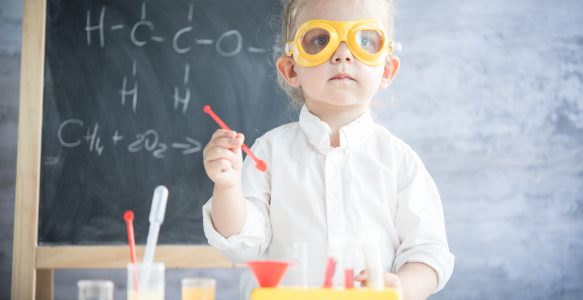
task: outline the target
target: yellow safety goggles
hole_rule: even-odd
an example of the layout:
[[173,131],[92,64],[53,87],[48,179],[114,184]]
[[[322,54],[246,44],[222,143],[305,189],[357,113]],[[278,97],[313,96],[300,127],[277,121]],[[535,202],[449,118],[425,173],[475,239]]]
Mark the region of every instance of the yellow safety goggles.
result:
[[384,64],[386,59],[386,53],[393,53],[393,44],[392,40],[388,40],[381,24],[377,21],[373,19],[366,19],[354,21],[335,21],[319,19],[314,19],[304,23],[298,28],[293,41],[287,42],[285,51],[286,55],[293,57],[295,62],[301,66],[306,67],[313,67],[321,64],[328,60],[334,54],[341,42],[345,42],[354,57],[363,63],[372,66],[378,66]]

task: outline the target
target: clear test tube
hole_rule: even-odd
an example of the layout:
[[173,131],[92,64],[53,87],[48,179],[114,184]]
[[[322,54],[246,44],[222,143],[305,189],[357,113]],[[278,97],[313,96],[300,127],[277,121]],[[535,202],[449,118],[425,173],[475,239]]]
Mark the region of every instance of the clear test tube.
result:
[[78,300],[113,300],[113,295],[114,285],[112,281],[106,280],[81,280],[77,282],[78,288]]
[[377,228],[370,226],[365,240],[362,245],[363,251],[364,256],[366,264],[367,280],[367,287],[376,290],[381,290],[384,288],[383,275],[383,271],[379,239],[379,232]]
[[364,258],[362,247],[362,242],[358,239],[351,239],[344,245],[343,252],[343,257],[344,265],[342,274],[344,277],[344,287],[347,288],[361,287],[360,283],[356,282],[353,278],[363,271],[365,263]]
[[308,246],[306,242],[293,242],[293,256],[294,264],[292,265],[293,275],[292,281],[294,281],[293,285],[300,288],[308,288]]
[[344,281],[345,257],[344,250],[346,243],[344,236],[340,238],[335,238],[330,240],[328,247],[328,251],[327,272],[331,262],[332,264],[333,268],[333,273],[332,278],[331,287],[336,288],[343,288],[345,280]]

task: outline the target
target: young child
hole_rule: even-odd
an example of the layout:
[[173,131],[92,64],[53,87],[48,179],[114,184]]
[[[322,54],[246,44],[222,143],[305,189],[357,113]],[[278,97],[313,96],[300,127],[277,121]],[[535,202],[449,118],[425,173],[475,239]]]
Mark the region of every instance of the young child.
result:
[[[214,183],[213,197],[203,207],[205,234],[210,244],[237,262],[260,259],[292,260],[294,241],[307,242],[309,249],[309,284],[321,287],[330,241],[335,239],[362,240],[371,225],[383,232],[379,238],[385,286],[398,288],[405,299],[424,299],[442,288],[451,276],[454,258],[449,251],[445,230],[442,205],[436,186],[420,159],[409,146],[372,120],[369,108],[373,96],[378,90],[387,88],[399,69],[399,60],[393,53],[393,9],[391,0],[290,0],[285,3],[282,21],[282,56],[277,59],[276,65],[282,85],[290,97],[302,105],[299,121],[273,129],[255,141],[252,149],[256,155],[267,162],[268,169],[265,173],[257,170],[253,161],[247,158],[242,164],[241,145],[244,139],[242,134],[218,129],[204,149],[204,164],[208,175]],[[241,281],[242,299],[246,299],[256,284],[251,274],[245,273]],[[365,264],[361,262],[355,267],[356,280],[366,284]]]

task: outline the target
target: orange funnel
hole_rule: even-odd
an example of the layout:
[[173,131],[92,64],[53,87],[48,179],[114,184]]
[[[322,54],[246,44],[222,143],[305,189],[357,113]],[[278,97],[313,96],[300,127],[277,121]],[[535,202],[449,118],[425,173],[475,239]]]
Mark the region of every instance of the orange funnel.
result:
[[262,260],[264,261],[250,261],[246,263],[250,268],[253,272],[258,282],[260,287],[276,287],[280,281],[284,274],[289,264],[288,262],[278,261]]

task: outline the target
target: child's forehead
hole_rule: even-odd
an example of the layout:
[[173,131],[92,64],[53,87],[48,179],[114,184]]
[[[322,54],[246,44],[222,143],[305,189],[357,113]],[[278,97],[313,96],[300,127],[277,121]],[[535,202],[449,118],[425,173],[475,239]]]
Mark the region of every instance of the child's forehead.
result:
[[305,1],[306,4],[304,8],[300,10],[296,24],[299,25],[309,20],[316,19],[323,19],[339,21],[349,21],[365,19],[375,19],[384,23],[389,14],[387,8],[382,2],[386,0],[313,0],[311,1]]

